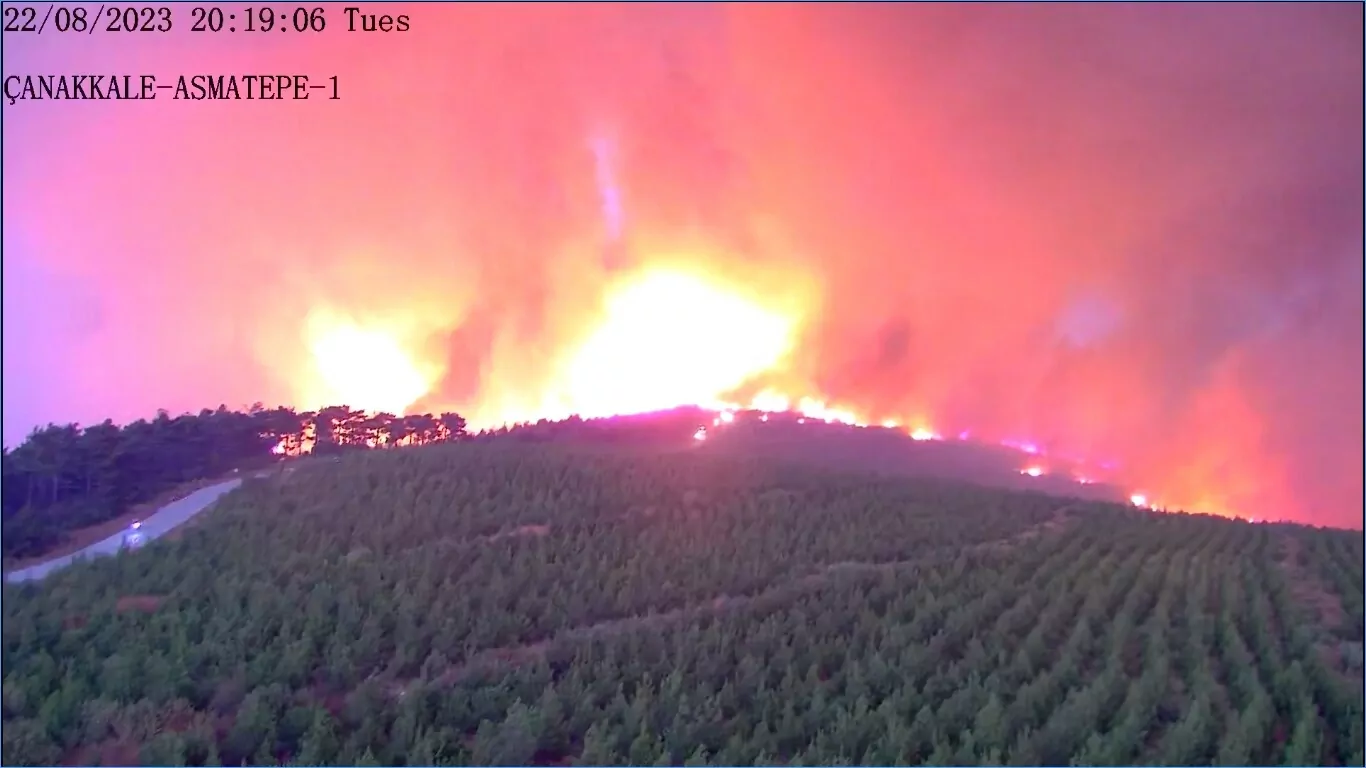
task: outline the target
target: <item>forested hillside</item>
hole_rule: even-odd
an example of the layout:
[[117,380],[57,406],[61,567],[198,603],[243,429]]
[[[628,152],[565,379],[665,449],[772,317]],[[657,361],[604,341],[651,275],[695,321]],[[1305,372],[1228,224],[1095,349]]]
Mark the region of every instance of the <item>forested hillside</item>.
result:
[[[374,414],[339,406],[304,412],[282,407],[267,410],[259,404],[244,412],[224,408],[172,417],[167,412],[120,427],[109,421],[92,426],[54,425],[35,430],[24,443],[0,456],[3,494],[3,553],[6,558],[41,556],[62,543],[69,532],[117,518],[133,507],[190,482],[215,479],[234,469],[257,467],[299,454],[415,446],[455,440],[534,442],[651,447],[690,445],[697,426],[711,423],[717,414],[694,407],[631,416],[534,422],[469,434],[464,418],[454,413],[406,415]],[[901,430],[866,429],[802,419],[795,415],[738,412],[724,430],[714,432],[708,450],[850,469],[962,479],[1000,487],[1026,487],[1099,500],[1122,500],[1126,494],[1105,484],[1078,485],[1068,477],[1021,478],[1019,452],[997,446],[966,442],[916,442]]]
[[0,456],[0,488],[3,494],[1,539],[5,556],[29,556],[43,553],[61,542],[68,531],[115,518],[131,507],[186,482],[216,477],[233,469],[270,460],[276,451],[295,454],[306,448],[324,451],[350,448],[421,444],[464,436],[466,422],[456,414],[395,416],[388,414],[369,414],[340,406],[299,413],[287,408],[265,409],[259,405],[244,413],[223,407],[174,417],[162,410],[154,420],[140,420],[121,427],[109,421],[83,428],[76,424],[52,425],[34,431],[22,444]]
[[61,572],[40,586],[3,586],[3,762],[49,764],[665,764],[1362,764],[1362,540],[1359,534],[1178,515],[921,479],[820,470],[809,463],[691,450],[498,440],[354,454],[247,482],[177,539]]

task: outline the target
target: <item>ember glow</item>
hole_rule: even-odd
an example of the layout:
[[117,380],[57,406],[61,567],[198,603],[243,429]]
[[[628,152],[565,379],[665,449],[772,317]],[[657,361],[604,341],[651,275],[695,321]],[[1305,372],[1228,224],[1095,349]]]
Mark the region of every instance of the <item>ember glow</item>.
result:
[[[338,75],[343,99],[295,105],[147,102],[132,110],[72,101],[6,107],[4,154],[4,439],[11,445],[40,422],[124,420],[227,403],[343,404],[397,412],[458,411],[476,427],[567,416],[627,413],[696,402],[720,414],[735,407],[900,430],[920,441],[952,436],[1021,452],[1018,466],[1137,490],[1162,508],[1362,526],[1362,7],[1349,4],[876,4],[432,4],[397,10],[422,20],[400,38],[279,37],[247,52],[240,40],[172,36],[147,49],[108,36],[5,39],[5,70],[180,71],[188,60],[209,71],[240,69],[244,57]],[[417,89],[435,71],[472,74]],[[154,154],[108,153],[106,146],[156,146]]]

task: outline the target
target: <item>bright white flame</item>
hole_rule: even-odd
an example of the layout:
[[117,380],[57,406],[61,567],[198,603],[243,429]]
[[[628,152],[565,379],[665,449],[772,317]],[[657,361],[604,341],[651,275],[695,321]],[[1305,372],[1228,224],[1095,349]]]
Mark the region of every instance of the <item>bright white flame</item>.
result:
[[812,398],[802,398],[799,402],[797,411],[805,416],[822,420],[827,423],[840,423],[848,425],[855,425],[859,421],[854,414],[846,410],[827,406],[826,404]]
[[910,432],[910,436],[913,440],[920,441],[939,440],[939,436],[931,430],[924,428],[918,428]]
[[1032,466],[1025,469],[1021,470],[1021,474],[1036,478],[1041,476],[1044,474],[1044,470],[1040,467],[1036,466]]
[[573,352],[564,369],[562,400],[581,416],[592,417],[645,412],[698,402],[731,390],[756,373],[774,368],[793,346],[793,320],[689,274],[661,271],[638,277],[608,297],[601,325]]
[[767,412],[784,412],[789,410],[791,406],[791,401],[787,397],[770,390],[765,390],[754,397],[751,403],[751,407],[756,410]]
[[722,422],[728,423],[733,422],[735,417],[733,412],[727,411],[723,411],[720,415],[719,420]]
[[310,348],[321,389],[314,394],[315,405],[343,404],[369,411],[383,411],[401,413],[428,390],[428,381],[393,335],[381,330],[364,328],[347,321],[331,321],[322,314],[310,318]]
[[1138,493],[1130,495],[1130,501],[1134,506],[1143,507],[1148,507],[1148,499],[1144,494]]
[[704,441],[707,437],[707,432],[705,427],[699,427],[693,436],[695,441]]

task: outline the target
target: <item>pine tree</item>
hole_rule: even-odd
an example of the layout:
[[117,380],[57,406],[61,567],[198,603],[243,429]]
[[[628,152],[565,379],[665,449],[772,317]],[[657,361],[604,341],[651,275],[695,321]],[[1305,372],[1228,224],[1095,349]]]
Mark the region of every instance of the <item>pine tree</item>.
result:
[[1036,743],[1036,734],[1027,729],[1015,742],[1009,752],[1008,763],[1013,766],[1030,766],[1043,764]]
[[621,764],[616,750],[616,741],[611,731],[611,726],[602,722],[592,724],[584,736],[582,751],[575,764],[582,766],[611,766]]
[[336,760],[338,745],[333,717],[325,710],[320,708],[315,710],[309,729],[301,740],[296,760],[305,765],[330,765]]
[[423,730],[417,734],[412,745],[406,752],[404,762],[408,765],[421,765],[428,766],[437,764],[439,749],[437,740],[430,731]]
[[972,731],[978,739],[978,743],[985,748],[1005,748],[1009,735],[1006,730],[1005,708],[998,694],[993,691],[973,721]]
[[1316,709],[1311,704],[1306,712],[1301,715],[1285,748],[1285,765],[1304,766],[1322,764],[1323,734]]
[[907,756],[914,762],[921,758],[932,749],[934,734],[934,715],[929,706],[925,705],[920,708],[911,723],[907,736],[907,742],[912,754]]
[[705,746],[699,745],[687,759],[684,763],[685,766],[705,766],[709,765],[709,754]]
[[140,761],[146,765],[169,766],[186,766],[186,746],[185,739],[178,734],[167,732],[158,734],[140,750]]
[[1005,760],[1002,751],[998,748],[993,747],[983,754],[978,764],[984,766],[1001,766],[1005,765]]
[[539,747],[541,726],[539,719],[534,712],[519,700],[515,702],[509,708],[506,717],[497,729],[498,750],[494,755],[492,765],[525,765],[529,763]]
[[964,730],[960,736],[960,742],[958,748],[955,753],[955,762],[960,765],[979,765],[981,762],[978,756],[978,746],[974,734],[969,730]]
[[1229,721],[1224,730],[1224,734],[1218,741],[1219,747],[1214,761],[1216,765],[1235,766],[1252,765],[1253,748],[1248,744],[1245,720],[1231,715]]
[[471,750],[471,756],[474,763],[480,765],[491,765],[498,748],[498,727],[493,721],[485,719],[479,725],[472,741]]
[[652,765],[664,752],[662,741],[655,735],[651,733],[647,725],[642,724],[641,728],[629,746],[628,759],[631,765],[638,766]]
[[569,735],[567,726],[565,709],[556,686],[548,685],[543,691],[536,708],[536,714],[540,724],[540,735],[539,748],[549,754],[557,756],[566,753],[569,748]]
[[1099,733],[1093,733],[1087,740],[1078,752],[1070,759],[1069,766],[1090,766],[1111,765],[1116,763],[1108,758],[1105,738]]

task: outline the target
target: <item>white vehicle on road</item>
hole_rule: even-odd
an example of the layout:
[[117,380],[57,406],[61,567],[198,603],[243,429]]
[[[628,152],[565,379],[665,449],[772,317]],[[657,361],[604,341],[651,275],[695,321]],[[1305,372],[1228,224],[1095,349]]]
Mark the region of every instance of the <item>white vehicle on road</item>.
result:
[[141,521],[134,521],[124,533],[122,541],[122,548],[131,550],[140,548],[146,543],[146,537],[141,528],[142,524]]

